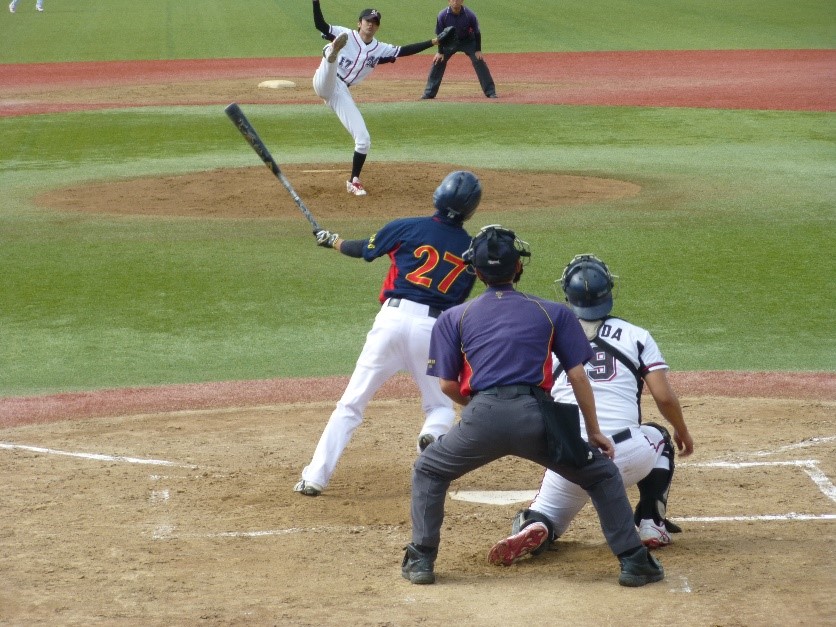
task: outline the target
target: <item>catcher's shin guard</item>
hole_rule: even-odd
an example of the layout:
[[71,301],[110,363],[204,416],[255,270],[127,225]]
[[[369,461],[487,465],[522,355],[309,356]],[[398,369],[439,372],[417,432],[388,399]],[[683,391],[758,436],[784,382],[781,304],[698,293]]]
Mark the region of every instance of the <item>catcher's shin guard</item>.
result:
[[662,455],[668,460],[669,469],[655,468],[644,478],[637,483],[640,498],[635,510],[634,518],[635,524],[639,525],[642,519],[653,519],[657,524],[665,521],[669,491],[674,471],[674,448],[670,434],[664,427],[655,423],[643,423],[659,430],[664,436]]

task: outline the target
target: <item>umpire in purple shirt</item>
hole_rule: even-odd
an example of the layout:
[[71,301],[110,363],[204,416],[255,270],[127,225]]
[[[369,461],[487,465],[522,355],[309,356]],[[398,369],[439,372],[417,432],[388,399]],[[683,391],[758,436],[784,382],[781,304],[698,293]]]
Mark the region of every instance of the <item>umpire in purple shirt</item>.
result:
[[[411,500],[412,538],[402,562],[402,576],[415,584],[435,583],[434,564],[438,552],[446,495],[450,482],[507,454],[527,459],[552,470],[584,488],[590,496],[609,547],[621,562],[620,584],[633,587],[664,579],[663,568],[642,544],[634,524],[633,514],[619,471],[611,459],[615,450],[598,426],[594,398],[583,366],[593,355],[578,320],[566,306],[517,291],[515,285],[523,271],[523,259],[531,256],[527,244],[499,225],[489,225],[473,238],[465,257],[487,289],[481,296],[443,311],[432,331],[427,373],[439,378],[442,391],[464,407],[460,420],[447,434],[427,447],[414,463]],[[552,354],[556,355],[567,372],[586,424],[590,446],[578,440],[584,451],[581,463],[556,462],[547,443],[544,398],[551,402],[549,393],[552,383]]]
[[434,55],[433,62],[422,99],[434,99],[438,93],[449,59],[457,52],[464,52],[471,60],[482,90],[487,98],[497,98],[493,79],[481,51],[481,34],[477,17],[473,11],[463,5],[465,0],[448,0],[448,6],[437,15],[436,34],[440,34],[445,28],[451,26],[455,28],[455,36],[439,46],[438,52]]

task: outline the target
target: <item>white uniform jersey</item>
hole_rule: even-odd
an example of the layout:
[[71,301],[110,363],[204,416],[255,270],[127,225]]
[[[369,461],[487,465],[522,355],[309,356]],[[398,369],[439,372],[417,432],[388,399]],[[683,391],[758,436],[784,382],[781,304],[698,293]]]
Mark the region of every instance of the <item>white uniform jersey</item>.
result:
[[345,47],[340,51],[337,62],[339,78],[348,86],[356,85],[362,82],[374,69],[382,58],[395,57],[400,51],[401,47],[377,41],[374,37],[371,42],[367,44],[360,38],[358,31],[340,26],[331,26],[330,31],[335,37],[343,33],[348,33],[348,38]]
[[[624,429],[638,425],[641,417],[640,400],[643,384],[641,377],[652,371],[668,367],[655,341],[648,331],[619,318],[612,317],[605,319],[598,330],[596,338],[589,342],[594,350],[593,357],[585,366],[595,398],[598,421],[603,434],[611,435]],[[556,401],[577,404],[572,389],[564,370],[560,366],[555,374],[552,396]],[[605,342],[613,346],[632,364],[639,376],[620,360]],[[586,439],[585,424],[581,421],[582,437]]]

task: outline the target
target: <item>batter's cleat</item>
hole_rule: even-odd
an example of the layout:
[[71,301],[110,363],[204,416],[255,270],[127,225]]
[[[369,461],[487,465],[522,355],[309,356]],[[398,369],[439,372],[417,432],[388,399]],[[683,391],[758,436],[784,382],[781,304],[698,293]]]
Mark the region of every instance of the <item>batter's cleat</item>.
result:
[[313,497],[318,496],[322,493],[323,487],[318,484],[302,479],[294,486],[294,491],[299,493],[305,496],[309,496]]
[[405,549],[405,555],[402,564],[402,577],[414,584],[433,584],[435,581],[435,576],[433,570],[435,560],[437,556],[437,548],[433,549],[421,549],[411,542]]
[[417,441],[417,445],[419,450],[419,453],[424,451],[429,445],[433,443],[437,439],[432,434],[426,433],[421,435],[420,435]]
[[509,566],[522,557],[536,550],[547,540],[549,533],[547,526],[541,522],[535,522],[525,527],[517,533],[499,542],[491,548],[488,554],[488,563],[499,566]]
[[351,180],[346,182],[346,186],[347,192],[356,196],[363,196],[367,195],[367,193],[363,186],[358,177],[355,177]]
[[15,8],[14,2],[9,5],[9,9],[10,13],[15,13],[16,9]]
[[628,587],[638,587],[664,579],[664,569],[657,559],[648,551],[646,547],[642,546],[631,555],[620,558],[621,566],[621,570],[619,578],[619,584]]
[[671,544],[672,540],[667,530],[664,522],[659,524],[655,523],[653,519],[641,519],[639,526],[639,535],[643,545],[650,549],[657,549]]
[[327,63],[333,63],[337,60],[339,53],[346,44],[347,43],[348,33],[342,33],[335,38],[330,45],[330,50],[326,57]]

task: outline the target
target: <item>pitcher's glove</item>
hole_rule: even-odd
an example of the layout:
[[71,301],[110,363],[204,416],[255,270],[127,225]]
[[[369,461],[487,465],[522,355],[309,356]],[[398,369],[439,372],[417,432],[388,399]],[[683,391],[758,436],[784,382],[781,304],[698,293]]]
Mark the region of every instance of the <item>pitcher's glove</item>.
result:
[[322,229],[323,230],[314,231],[314,235],[316,239],[318,245],[328,248],[333,248],[336,241],[340,236],[336,233],[331,233],[330,231]]
[[437,39],[439,46],[447,42],[452,39],[455,35],[455,27],[451,26],[447,26],[442,32],[437,35]]

